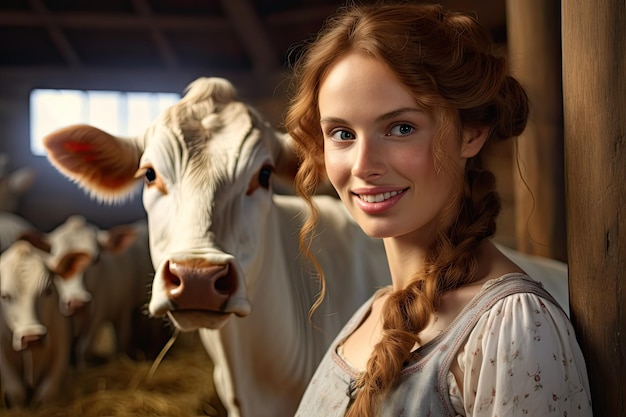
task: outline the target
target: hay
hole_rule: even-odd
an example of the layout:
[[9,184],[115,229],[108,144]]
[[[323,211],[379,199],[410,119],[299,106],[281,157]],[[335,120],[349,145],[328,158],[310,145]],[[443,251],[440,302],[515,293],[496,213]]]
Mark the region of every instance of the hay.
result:
[[226,413],[215,392],[212,376],[213,365],[195,333],[178,339],[170,351],[166,353],[161,363],[153,368],[153,361],[131,360],[126,357],[115,358],[106,364],[82,371],[72,370],[68,376],[68,382],[61,390],[66,398],[60,398],[57,402],[34,409],[24,410],[7,409],[0,405],[0,417],[87,417],[120,416],[153,417],[157,416],[178,417],[202,416],[225,417]]

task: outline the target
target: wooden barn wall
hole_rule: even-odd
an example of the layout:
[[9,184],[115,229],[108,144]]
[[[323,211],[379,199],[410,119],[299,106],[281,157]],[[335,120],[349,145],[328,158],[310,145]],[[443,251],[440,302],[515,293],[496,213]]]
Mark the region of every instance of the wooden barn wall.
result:
[[525,130],[518,140],[516,151],[519,168],[514,170],[516,247],[523,252],[567,261],[565,215],[562,94],[561,82],[560,2],[539,0],[507,0],[507,25],[509,58],[513,73],[526,88],[530,101],[529,121]]
[[564,0],[562,4],[563,72],[565,153],[570,296],[571,315],[587,362],[595,416],[626,416],[626,277],[626,110],[626,3],[622,0],[607,0],[599,2],[590,2],[586,0]]

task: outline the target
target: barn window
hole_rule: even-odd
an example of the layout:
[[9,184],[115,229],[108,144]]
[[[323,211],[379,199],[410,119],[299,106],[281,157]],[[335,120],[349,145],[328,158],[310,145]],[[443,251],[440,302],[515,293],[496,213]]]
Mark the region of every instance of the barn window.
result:
[[35,155],[46,155],[42,143],[42,138],[49,133],[59,128],[78,123],[92,125],[115,135],[126,136],[133,136],[141,133],[162,111],[176,102],[180,99],[180,95],[175,93],[108,91],[85,90],[33,89],[30,95],[30,142],[31,152]]

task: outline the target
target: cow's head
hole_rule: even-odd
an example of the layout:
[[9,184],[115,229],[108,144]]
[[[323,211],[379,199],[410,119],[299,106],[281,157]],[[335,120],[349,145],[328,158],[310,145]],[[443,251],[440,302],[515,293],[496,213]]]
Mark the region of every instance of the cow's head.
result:
[[73,268],[76,262],[80,262],[79,258],[73,255],[68,255],[62,259],[56,260],[49,254],[34,247],[25,241],[18,240],[0,255],[0,304],[2,311],[2,316],[12,333],[12,343],[14,350],[19,351],[26,349],[29,345],[43,337],[47,332],[46,327],[41,323],[41,319],[59,313],[57,307],[58,294],[51,277],[55,274],[66,274],[67,270]]
[[137,232],[133,225],[120,225],[107,230],[103,230],[88,222],[82,215],[72,215],[49,233],[38,233],[32,232],[23,234],[20,238],[29,241],[32,245],[47,251],[55,262],[61,263],[68,259],[72,260],[71,266],[65,264],[60,273],[56,274],[54,280],[59,293],[59,309],[64,315],[69,316],[81,309],[92,300],[92,296],[85,286],[84,277],[88,268],[97,263],[101,251],[107,251],[113,253],[118,253],[129,247],[135,240]]
[[296,158],[285,145],[285,137],[269,127],[254,110],[237,100],[233,86],[224,79],[202,78],[192,82],[181,100],[165,112],[138,138],[119,138],[89,126],[73,126],[53,133],[44,139],[49,158],[58,169],[98,198],[107,201],[123,198],[134,189],[137,181],[143,181],[143,204],[148,216],[151,257],[154,263],[155,275],[149,309],[153,316],[169,315],[176,325],[183,330],[192,330],[200,327],[220,328],[230,315],[246,316],[251,308],[247,289],[254,284],[244,276],[244,271],[254,270],[258,263],[259,245],[263,245],[263,226],[272,204],[270,178],[274,171],[295,173]]

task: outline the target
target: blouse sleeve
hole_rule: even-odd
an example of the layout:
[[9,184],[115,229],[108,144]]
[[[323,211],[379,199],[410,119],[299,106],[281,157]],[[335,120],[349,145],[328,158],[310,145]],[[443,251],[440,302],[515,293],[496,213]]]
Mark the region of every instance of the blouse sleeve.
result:
[[533,294],[522,293],[509,296],[500,301],[480,319],[458,358],[463,375],[463,402],[466,416],[482,417],[505,416],[592,416],[590,393],[585,363],[572,326],[567,317],[558,307]]

